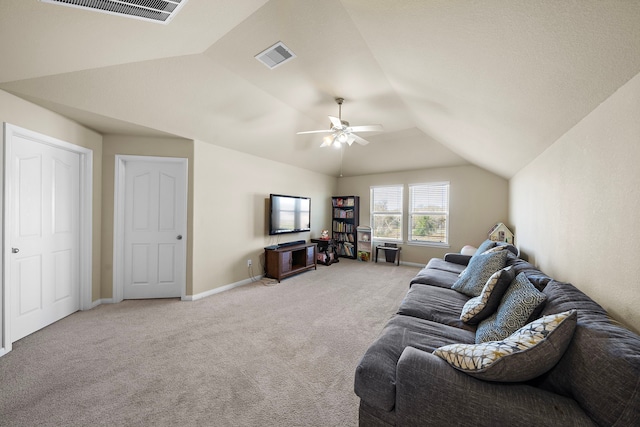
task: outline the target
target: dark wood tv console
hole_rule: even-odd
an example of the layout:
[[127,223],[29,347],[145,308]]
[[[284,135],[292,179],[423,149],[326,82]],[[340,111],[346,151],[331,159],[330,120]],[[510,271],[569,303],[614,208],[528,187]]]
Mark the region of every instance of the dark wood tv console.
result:
[[277,279],[279,283],[282,279],[298,273],[312,269],[317,269],[316,256],[316,243],[309,243],[307,244],[300,244],[292,246],[288,246],[272,249],[265,248],[265,266],[266,276],[272,278]]

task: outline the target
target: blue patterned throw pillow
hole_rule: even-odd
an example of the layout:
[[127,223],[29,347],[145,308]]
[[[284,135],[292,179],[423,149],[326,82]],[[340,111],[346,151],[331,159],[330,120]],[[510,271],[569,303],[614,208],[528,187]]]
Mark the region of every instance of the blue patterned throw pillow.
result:
[[493,273],[504,268],[507,257],[507,250],[501,250],[496,252],[486,252],[479,255],[474,255],[471,259],[468,266],[460,275],[451,288],[459,292],[472,297],[479,296],[484,286]]
[[475,253],[474,256],[479,255],[496,246],[496,242],[491,240],[487,239],[477,248]]
[[546,299],[546,295],[536,289],[529,281],[524,273],[519,273],[509,286],[501,300],[498,308],[496,312],[487,318],[481,321],[476,331],[476,343],[501,340],[507,337],[530,321],[534,314],[538,313]]
[[547,315],[524,326],[502,341],[491,341],[480,344],[454,344],[441,347],[435,350],[433,354],[443,359],[455,368],[470,375],[483,380],[509,382],[527,381],[543,374],[553,367],[560,359],[566,350],[572,338],[575,329],[577,316],[576,309],[565,312]]

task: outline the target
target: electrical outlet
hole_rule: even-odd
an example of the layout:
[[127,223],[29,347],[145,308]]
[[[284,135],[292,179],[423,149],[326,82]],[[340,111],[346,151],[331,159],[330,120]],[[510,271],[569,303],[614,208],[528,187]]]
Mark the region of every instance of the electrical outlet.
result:
[[247,259],[247,267],[250,267],[252,265],[252,261],[251,259]]

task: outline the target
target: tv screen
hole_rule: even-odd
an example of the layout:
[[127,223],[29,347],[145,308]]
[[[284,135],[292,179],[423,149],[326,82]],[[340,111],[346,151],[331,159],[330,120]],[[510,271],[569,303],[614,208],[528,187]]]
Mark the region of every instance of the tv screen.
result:
[[310,231],[310,198],[305,197],[270,194],[270,211],[269,234],[274,235],[288,233]]

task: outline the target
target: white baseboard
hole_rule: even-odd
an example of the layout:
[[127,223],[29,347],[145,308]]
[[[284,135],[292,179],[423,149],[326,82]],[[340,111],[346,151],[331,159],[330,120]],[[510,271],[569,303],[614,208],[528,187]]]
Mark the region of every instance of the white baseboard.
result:
[[400,264],[403,265],[414,267],[424,268],[427,265],[425,264],[416,263],[410,262],[402,262],[401,260]]
[[102,304],[110,304],[114,303],[113,299],[111,298],[105,298],[103,299],[99,299],[95,301],[93,301],[90,309],[92,309]]
[[182,297],[182,301],[194,301],[222,292],[233,289],[234,288],[252,283],[257,280],[259,280],[264,276],[258,276],[252,280],[251,278],[230,284],[219,287],[197,294],[193,295],[189,295]]
[[[194,301],[222,292],[241,286],[252,283],[257,280],[263,279],[261,274],[255,278],[251,279],[251,278],[223,286],[207,291],[197,294],[184,296],[180,299],[183,301]],[[115,301],[111,298],[103,298],[92,302],[91,309],[96,307],[102,304],[111,304]]]

